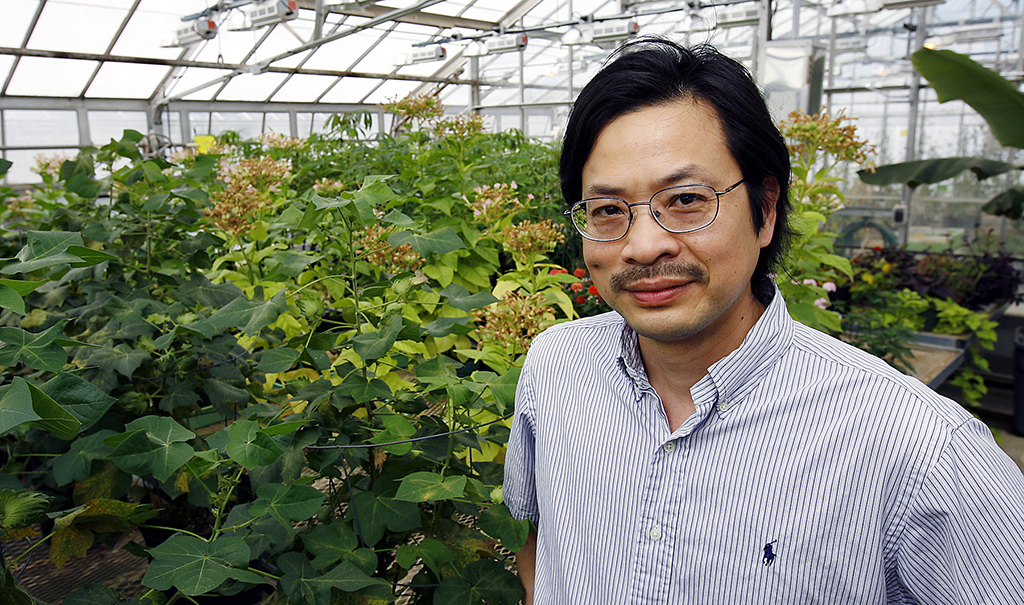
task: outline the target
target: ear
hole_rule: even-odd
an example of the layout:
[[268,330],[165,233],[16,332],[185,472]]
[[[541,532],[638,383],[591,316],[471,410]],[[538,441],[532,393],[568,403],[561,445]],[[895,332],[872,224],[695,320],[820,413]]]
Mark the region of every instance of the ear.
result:
[[763,226],[757,235],[762,248],[768,245],[771,241],[775,230],[777,214],[776,209],[777,202],[780,194],[780,188],[776,177],[769,177],[764,180],[764,184],[763,188],[764,192],[763,210],[764,216]]

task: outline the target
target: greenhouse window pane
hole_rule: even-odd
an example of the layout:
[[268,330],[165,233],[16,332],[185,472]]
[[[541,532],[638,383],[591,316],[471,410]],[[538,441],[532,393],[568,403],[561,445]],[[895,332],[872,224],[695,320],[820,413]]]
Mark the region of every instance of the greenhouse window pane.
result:
[[122,137],[125,129],[129,129],[137,131],[143,134],[147,134],[147,122],[145,112],[137,111],[88,111],[90,134],[93,145],[101,146],[107,144],[111,139],[119,141]]
[[243,74],[232,78],[224,89],[217,96],[217,100],[258,101],[265,101],[284,80],[288,74],[274,73],[266,73],[258,75]]
[[[182,143],[181,120],[180,112],[176,111],[163,111],[160,116],[163,123],[156,125],[156,130],[170,139],[173,143],[178,144]],[[192,139],[190,135],[187,140],[191,143]]]
[[69,149],[47,150],[30,149],[28,150],[11,150],[4,153],[5,159],[11,161],[12,165],[6,176],[6,183],[11,184],[31,184],[41,182],[41,178],[35,170],[40,162],[48,163],[57,169],[64,160],[75,158],[78,153],[77,149]]
[[86,96],[92,98],[120,98],[147,99],[168,74],[171,68],[162,66],[144,65],[117,63],[104,63],[100,69],[96,77],[86,92]]
[[375,87],[380,82],[374,79],[349,77],[341,79],[328,91],[320,101],[326,103],[357,103]]
[[22,57],[14,73],[6,94],[16,96],[34,96],[75,97],[79,96],[98,64],[94,61],[80,61],[76,60],[32,57]]
[[181,48],[173,47],[165,48],[160,45],[173,41],[175,29],[181,26],[180,16],[204,10],[205,6],[192,2],[179,2],[169,3],[164,0],[144,0],[133,14],[128,24],[122,33],[112,51],[114,55],[162,58],[177,58],[182,52]]
[[21,47],[33,16],[39,5],[39,0],[22,0],[17,2],[5,2],[3,8],[3,27],[0,27],[0,46],[11,47]]
[[[50,1],[45,5],[27,46],[36,49],[94,53],[102,53],[106,51],[127,13],[127,9],[108,6],[101,6],[97,3],[75,3]],[[79,35],[68,35],[74,31]]]
[[52,146],[56,145],[77,146],[79,142],[79,132],[76,112],[64,110],[4,110],[5,145],[17,147]]
[[333,83],[338,79],[334,77],[307,75],[299,74],[291,77],[280,90],[270,99],[275,102],[313,102]]
[[273,132],[281,134],[291,136],[290,117],[288,113],[266,113],[264,118],[263,133]]
[[207,134],[218,135],[228,131],[236,132],[243,139],[254,138],[261,134],[263,123],[263,112],[215,112],[211,114],[206,112],[190,112],[189,116],[190,124],[194,133],[198,135]]

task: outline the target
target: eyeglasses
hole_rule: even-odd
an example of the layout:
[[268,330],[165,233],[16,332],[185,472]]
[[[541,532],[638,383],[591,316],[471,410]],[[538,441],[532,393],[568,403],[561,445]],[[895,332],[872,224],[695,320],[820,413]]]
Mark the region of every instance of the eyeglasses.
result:
[[578,232],[586,239],[601,242],[615,241],[625,237],[636,215],[632,208],[647,204],[655,221],[668,232],[678,234],[696,231],[709,226],[717,218],[721,196],[730,192],[743,183],[742,179],[733,185],[721,191],[717,191],[711,186],[699,184],[673,186],[659,191],[652,196],[649,202],[631,204],[618,197],[600,197],[583,199],[563,213],[570,218]]

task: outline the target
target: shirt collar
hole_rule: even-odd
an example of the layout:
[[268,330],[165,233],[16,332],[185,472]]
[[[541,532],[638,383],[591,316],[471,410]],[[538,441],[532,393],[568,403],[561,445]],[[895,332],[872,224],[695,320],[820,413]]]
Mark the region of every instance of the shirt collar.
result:
[[[794,321],[789,315],[785,301],[776,286],[774,297],[766,310],[748,333],[739,347],[722,359],[710,366],[708,373],[694,388],[707,388],[709,379],[717,392],[720,413],[725,416],[732,408],[732,404],[740,402],[759,382],[761,378],[786,350],[792,341],[794,330]],[[637,389],[650,388],[640,353],[637,334],[623,321],[620,364]]]

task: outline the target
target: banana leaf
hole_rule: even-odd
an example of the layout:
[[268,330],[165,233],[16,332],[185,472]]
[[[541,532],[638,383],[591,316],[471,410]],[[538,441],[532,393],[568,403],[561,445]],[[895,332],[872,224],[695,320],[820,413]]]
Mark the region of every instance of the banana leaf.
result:
[[966,56],[947,50],[933,50],[925,48],[915,52],[912,56],[913,66],[935,89],[940,103],[957,99],[962,100],[976,110],[987,122],[997,140],[1004,146],[1024,148],[1024,98],[1016,86],[995,72],[980,65]]
[[922,184],[933,184],[954,177],[966,170],[971,170],[979,180],[1017,169],[1015,165],[1003,162],[974,157],[965,158],[944,158],[906,162],[884,165],[871,170],[859,170],[858,174],[863,182],[870,185],[888,185],[898,183],[904,183],[914,188]]
[[1019,219],[1024,213],[1024,188],[1020,187],[1012,187],[994,197],[982,207],[982,211],[997,216],[1006,216],[1012,219]]

